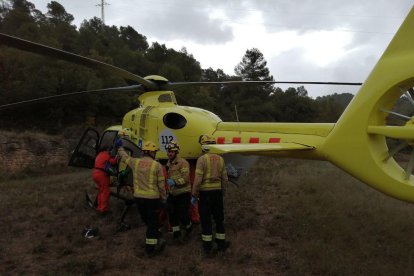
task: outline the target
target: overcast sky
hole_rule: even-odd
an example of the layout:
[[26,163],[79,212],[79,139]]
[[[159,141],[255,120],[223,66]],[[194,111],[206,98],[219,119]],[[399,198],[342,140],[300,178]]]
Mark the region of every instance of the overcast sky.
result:
[[[201,63],[202,68],[222,69],[228,74],[234,75],[234,68],[241,60],[247,49],[258,48],[264,55],[271,73],[277,81],[316,81],[363,82],[383,52],[414,3],[414,0],[255,0],[206,0],[202,1],[186,0],[106,0],[108,4],[105,8],[105,21],[107,25],[125,26],[130,25],[140,33],[146,36],[149,42],[157,41],[177,50],[183,47]],[[95,16],[101,18],[100,0],[59,0],[69,14],[74,15],[76,25]],[[335,93],[355,92],[358,88],[352,87],[326,86],[305,86],[312,97]],[[48,1],[38,0],[29,1],[45,14]]]

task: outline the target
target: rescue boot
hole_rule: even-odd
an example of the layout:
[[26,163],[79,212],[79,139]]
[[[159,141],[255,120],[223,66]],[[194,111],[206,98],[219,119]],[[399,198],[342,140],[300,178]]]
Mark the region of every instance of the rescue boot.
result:
[[203,250],[204,254],[208,255],[211,254],[213,245],[211,241],[205,241],[201,242],[203,243]]
[[224,252],[227,250],[231,243],[229,242],[231,241],[227,241],[222,239],[216,239],[217,247],[217,251]]
[[179,225],[175,225],[177,226],[172,226],[172,230],[174,243],[178,243],[180,241],[181,237],[181,230]]
[[165,248],[166,243],[165,239],[161,238],[159,238],[157,243],[155,247],[155,252],[156,254],[160,254]]
[[151,245],[147,244],[145,246],[145,252],[148,257],[152,257],[155,256],[155,245]]
[[173,234],[173,239],[175,240],[179,240],[181,237],[181,231],[174,231]]
[[191,222],[185,227],[186,235],[187,237],[192,231],[193,227],[193,223]]

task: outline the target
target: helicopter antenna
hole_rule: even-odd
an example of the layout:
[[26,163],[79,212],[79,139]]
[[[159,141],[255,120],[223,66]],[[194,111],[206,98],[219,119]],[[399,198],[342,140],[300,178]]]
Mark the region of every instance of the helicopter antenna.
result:
[[101,7],[101,20],[103,24],[104,26],[105,24],[104,9],[105,4],[106,5],[108,5],[110,4],[105,1],[105,0],[101,0],[101,4],[99,4],[95,5]]
[[241,133],[239,125],[239,121],[237,109],[237,108],[236,104],[234,107],[235,111],[236,119],[239,129],[239,133]]

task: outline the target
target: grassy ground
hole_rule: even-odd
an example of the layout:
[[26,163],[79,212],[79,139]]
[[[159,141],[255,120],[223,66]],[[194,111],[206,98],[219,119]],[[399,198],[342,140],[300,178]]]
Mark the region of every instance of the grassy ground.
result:
[[[192,237],[185,245],[172,245],[170,236],[166,236],[168,244],[162,255],[149,260],[142,254],[145,228],[133,209],[126,219],[134,225],[133,229],[119,233],[115,231],[122,204],[114,199],[110,201],[114,214],[106,218],[99,218],[85,205],[83,192],[85,187],[92,186],[89,171],[72,172],[67,174],[0,182],[0,274],[89,275],[139,274],[160,275],[237,275],[244,274],[267,275],[396,275],[412,275],[414,271],[414,206],[385,196],[369,188],[326,162],[261,158],[239,188],[230,185],[226,198],[226,217],[227,235],[233,244],[227,254],[205,259],[200,252],[199,227],[195,229]],[[84,239],[81,233],[85,226],[99,227],[101,237],[94,239]]]

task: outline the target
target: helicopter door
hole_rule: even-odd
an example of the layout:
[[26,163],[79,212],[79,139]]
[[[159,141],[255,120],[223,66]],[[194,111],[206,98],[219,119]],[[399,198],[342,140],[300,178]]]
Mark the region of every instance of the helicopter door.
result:
[[[99,149],[105,147],[111,148],[113,144],[117,137],[118,131],[112,130],[108,130],[103,133],[101,137],[100,137],[98,132],[94,129],[89,127],[85,131],[75,149],[72,154],[68,165],[70,166],[88,168],[94,168],[94,164],[96,155]],[[143,153],[136,144],[131,141],[127,139],[123,138],[123,146],[126,151],[133,157],[142,157]],[[116,152],[112,152],[112,155],[116,155]]]
[[[126,138],[121,138],[122,140],[122,146],[124,149],[131,157],[140,158],[143,156],[143,152],[135,143],[130,140]],[[119,177],[118,179],[119,179],[120,186],[124,186],[125,185],[133,187],[133,175],[130,170],[126,177],[122,181]],[[118,168],[119,172],[120,172],[127,169],[126,164],[118,164]]]
[[[114,130],[106,130],[102,135],[99,144],[99,149],[106,147],[110,149],[111,149],[111,155],[114,156],[117,154],[117,149],[113,147],[115,141],[118,137],[118,131]],[[129,138],[124,137],[120,139],[124,142],[122,147],[127,151],[130,156],[134,157],[139,158],[143,156],[143,152],[141,150],[133,141],[129,140]]]
[[122,138],[123,145],[122,146],[127,152],[131,157],[140,158],[143,156],[143,152],[135,143],[128,139],[124,138]]
[[75,149],[72,154],[68,164],[70,166],[88,168],[93,168],[94,166],[95,157],[97,152],[99,140],[100,137],[98,132],[92,128],[87,128],[81,138]]
[[[98,151],[99,153],[100,149],[106,148],[111,149],[113,146],[115,140],[117,139],[118,131],[114,130],[108,130],[104,131],[100,139],[99,144]],[[112,154],[115,155],[116,153]]]

